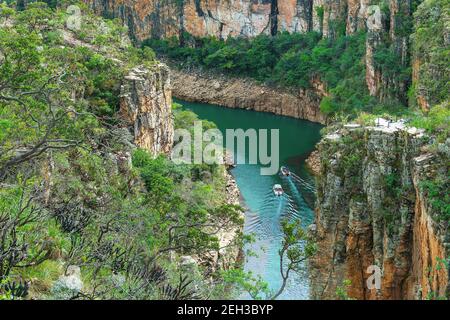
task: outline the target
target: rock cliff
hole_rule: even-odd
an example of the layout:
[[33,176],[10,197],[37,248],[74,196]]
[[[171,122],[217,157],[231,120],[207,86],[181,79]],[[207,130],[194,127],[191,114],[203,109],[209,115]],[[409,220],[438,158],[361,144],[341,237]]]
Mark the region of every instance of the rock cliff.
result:
[[172,112],[171,109],[172,100],[170,80],[168,67],[163,64],[156,64],[151,69],[141,66],[133,68],[125,78],[121,87],[120,98],[120,111],[122,118],[128,127],[130,127],[134,135],[134,141],[136,145],[147,150],[154,155],[161,153],[168,154],[172,148],[174,132]]
[[[379,98],[383,101],[394,98],[407,105],[407,89],[410,81],[410,77],[405,75],[410,63],[410,46],[409,37],[412,31],[412,21],[413,9],[410,1],[406,1],[390,0],[385,8],[380,1],[375,1],[377,6],[372,5],[367,7],[366,13],[367,23],[366,58],[366,81],[370,94]],[[375,56],[377,52],[381,54],[376,62]]]
[[149,37],[166,37],[180,34],[185,31],[197,36],[204,36],[213,35],[219,38],[226,38],[230,36],[238,36],[253,37],[259,34],[272,34],[283,31],[294,32],[305,32],[313,30],[321,32],[326,36],[332,36],[342,29],[350,34],[365,28],[366,9],[371,1],[367,0],[229,0],[189,0],[167,1],[145,0],[85,0],[96,12],[108,17],[116,17],[122,19],[129,28],[135,39],[141,41]]
[[[312,298],[325,299],[336,299],[336,289],[343,286],[344,280],[350,280],[351,284],[348,288],[349,297],[359,299],[422,299],[448,296],[450,290],[448,265],[450,238],[448,223],[436,202],[436,194],[427,189],[439,177],[446,179],[448,172],[448,142],[438,145],[437,151],[430,147],[433,140],[421,131],[407,128],[400,123],[368,127],[348,125],[326,136],[319,145],[320,163],[320,173],[318,177],[316,216],[316,236],[319,252],[311,262],[312,288]],[[367,268],[374,265],[381,269],[381,288],[370,290],[366,283],[371,274]]]
[[239,78],[233,78],[222,76],[214,76],[198,71],[195,72],[172,69],[172,75],[173,95],[177,98],[188,101],[207,103],[219,105],[232,108],[240,108],[264,112],[270,112],[275,114],[288,116],[296,118],[309,120],[314,122],[325,123],[327,118],[320,112],[320,102],[323,96],[326,94],[324,86],[317,80],[313,85],[313,89],[292,91],[271,88],[271,87],[259,84],[252,80]]
[[[85,0],[97,13],[109,17],[118,17],[128,26],[131,36],[138,42],[151,38],[177,36],[182,43],[185,32],[197,37],[214,36],[220,39],[231,37],[254,37],[260,34],[275,34],[279,32],[301,32],[316,31],[322,33],[324,37],[334,38],[344,34],[350,35],[360,31],[367,31],[366,56],[366,83],[371,95],[386,101],[393,98],[407,104],[407,90],[411,80],[406,71],[410,64],[409,36],[412,31],[412,16],[415,9],[410,1],[390,0],[386,2],[378,0],[207,0],[148,1],[141,0],[134,1],[126,0]],[[400,62],[394,71],[391,66],[384,66],[376,62],[375,53],[383,50],[388,57],[382,59],[384,64],[391,60]],[[419,104],[426,105],[423,91],[418,97]],[[417,69],[421,60],[417,58]]]

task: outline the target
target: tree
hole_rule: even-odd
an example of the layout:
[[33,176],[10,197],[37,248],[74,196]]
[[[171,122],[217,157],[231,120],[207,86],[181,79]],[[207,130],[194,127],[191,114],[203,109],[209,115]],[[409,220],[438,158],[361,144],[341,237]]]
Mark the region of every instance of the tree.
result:
[[[34,8],[30,5],[30,9],[17,14],[17,24],[0,28],[0,113],[2,117],[1,127],[5,129],[0,142],[0,181],[4,179],[10,169],[25,162],[30,161],[51,150],[60,150],[78,146],[82,135],[82,124],[76,121],[86,116],[76,112],[76,106],[70,94],[74,87],[72,81],[77,82],[74,76],[69,73],[64,63],[68,62],[64,57],[64,49],[52,50],[47,48],[41,33],[49,19],[48,12],[38,7]],[[60,59],[60,63],[52,59]]]
[[[316,246],[312,239],[302,227],[300,220],[291,222],[286,219],[281,222],[281,226],[283,231],[283,237],[281,249],[279,251],[280,272],[282,280],[281,287],[275,292],[270,290],[268,284],[259,276],[255,276],[250,272],[246,272],[242,270],[231,270],[222,274],[226,283],[230,283],[249,294],[251,298],[258,300],[263,298],[267,300],[275,300],[284,292],[290,275],[294,272],[300,272],[303,264],[307,259],[313,256],[316,252]],[[253,239],[247,239],[250,241]]]
[[316,247],[311,238],[307,234],[307,233],[301,226],[301,222],[298,220],[294,222],[290,222],[287,220],[282,220],[283,237],[282,246],[279,251],[280,263],[280,271],[282,279],[282,283],[279,289],[270,299],[274,300],[279,297],[285,289],[289,276],[291,272],[299,272],[303,262],[316,253]]

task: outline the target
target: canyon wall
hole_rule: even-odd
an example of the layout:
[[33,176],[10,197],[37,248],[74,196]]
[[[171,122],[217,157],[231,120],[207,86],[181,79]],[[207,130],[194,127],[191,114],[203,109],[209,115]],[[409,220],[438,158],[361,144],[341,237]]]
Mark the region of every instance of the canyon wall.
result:
[[[407,69],[410,64],[410,43],[409,38],[412,31],[412,21],[413,9],[411,1],[390,0],[384,8],[381,1],[371,1],[378,6],[367,6],[367,13],[366,63],[366,81],[370,94],[377,97],[382,101],[394,98],[402,102],[406,105],[408,103],[407,98],[407,92],[410,80]],[[376,62],[375,55],[377,51],[382,54]]]
[[150,37],[160,37],[179,36],[183,30],[197,36],[206,36],[211,35],[221,38],[234,37],[238,36],[251,37],[261,34],[274,34],[281,31],[296,32],[305,32],[313,30],[321,32],[326,36],[332,36],[343,28],[349,34],[365,28],[365,22],[369,0],[204,0],[179,0],[167,1],[145,0],[84,0],[99,14],[109,17],[116,17],[122,19],[129,28],[134,40],[142,41]]
[[[164,64],[156,61],[150,66],[134,66],[123,79],[120,86],[119,99],[120,116],[124,127],[128,128],[133,138],[133,143],[139,147],[148,150],[151,154],[156,155],[161,153],[169,154],[172,148],[174,136],[174,124],[172,110],[172,90],[170,78],[170,69]],[[120,68],[124,67],[124,62],[114,56],[114,52],[111,48],[95,46],[91,44],[76,38],[75,34],[68,30],[62,31],[64,42],[71,47],[83,47],[96,52],[97,54],[109,56],[117,63],[116,68]],[[128,37],[122,41],[130,44]],[[76,94],[75,90],[72,95]]]
[[[434,181],[447,180],[450,141],[432,144],[433,139],[425,135],[421,130],[405,128],[402,123],[363,127],[357,125],[347,125],[325,136],[318,148],[320,159],[320,172],[318,176],[315,235],[318,245],[318,253],[311,262],[312,297],[318,299],[336,299],[338,287],[346,290],[350,298],[361,299],[422,299],[446,297],[450,293],[448,260],[450,252],[450,235],[444,209],[438,205],[440,197],[444,197],[447,190],[441,190],[442,195],[436,195]],[[373,265],[381,269],[381,288],[370,290],[366,283],[373,271],[367,269]]]
[[145,0],[85,0],[97,13],[107,17],[119,17],[129,29],[131,35],[138,43],[149,38],[179,37],[182,43],[185,32],[197,37],[214,36],[221,39],[232,37],[254,37],[261,34],[275,34],[279,32],[301,32],[316,31],[322,33],[324,37],[334,38],[343,34],[351,35],[359,31],[367,31],[366,56],[366,83],[370,94],[384,100],[395,98],[407,104],[407,89],[410,79],[399,71],[376,63],[375,53],[386,48],[395,55],[395,60],[399,62],[397,69],[406,69],[409,65],[409,34],[411,33],[412,11],[411,1],[390,0],[386,2],[379,0],[181,0],[166,1]]
[[120,110],[121,118],[130,129],[134,136],[134,142],[137,146],[147,150],[154,155],[162,153],[168,154],[172,148],[174,136],[174,127],[172,111],[172,97],[170,81],[169,70],[166,65],[158,63],[151,68],[140,66],[133,68],[125,78],[121,86],[120,99]]
[[320,111],[320,102],[322,98],[326,94],[324,85],[319,80],[312,83],[312,89],[308,89],[286,90],[278,88],[272,88],[265,85],[259,84],[252,80],[240,78],[232,78],[224,76],[211,75],[200,71],[185,71],[174,68],[171,71],[173,91],[173,95],[178,98],[186,101],[206,103],[219,105],[231,108],[239,108],[272,113],[322,123],[326,123],[326,118]]

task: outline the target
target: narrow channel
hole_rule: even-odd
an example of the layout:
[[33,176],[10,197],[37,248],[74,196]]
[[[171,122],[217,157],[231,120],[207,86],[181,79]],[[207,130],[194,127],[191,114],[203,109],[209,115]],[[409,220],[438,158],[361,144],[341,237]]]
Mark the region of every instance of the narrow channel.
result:
[[[281,244],[282,234],[280,227],[280,222],[282,218],[301,219],[304,228],[312,223],[314,218],[313,211],[315,186],[314,179],[305,167],[305,160],[320,139],[320,133],[321,125],[303,120],[246,110],[225,108],[213,105],[186,102],[177,100],[176,102],[197,114],[200,119],[213,121],[223,133],[227,129],[279,129],[280,143],[280,166],[288,166],[292,174],[288,178],[278,174],[273,176],[264,176],[260,175],[261,164],[254,165],[244,164],[238,165],[232,171],[242,195],[246,209],[244,233],[254,235],[255,241],[244,250],[250,249],[255,255],[246,256],[244,269],[262,277],[272,290],[277,290],[281,284],[278,250]],[[309,299],[309,282],[307,266],[305,264],[300,274],[293,274],[286,289],[279,299]],[[273,184],[281,184],[285,192],[282,197],[276,197],[272,190]],[[244,157],[248,155],[238,155],[236,157]]]

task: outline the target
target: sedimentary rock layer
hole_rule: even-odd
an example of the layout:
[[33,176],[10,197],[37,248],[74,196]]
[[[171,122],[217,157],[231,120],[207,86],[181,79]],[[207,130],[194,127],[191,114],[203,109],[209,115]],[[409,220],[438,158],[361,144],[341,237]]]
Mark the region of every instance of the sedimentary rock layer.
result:
[[[431,181],[440,175],[445,176],[448,171],[448,154],[428,151],[429,138],[423,132],[413,129],[385,127],[360,127],[351,125],[326,136],[319,145],[320,167],[317,190],[316,225],[319,252],[311,262],[312,294],[315,299],[336,299],[336,290],[340,287],[347,291],[350,297],[358,299],[419,299],[443,297],[450,293],[448,264],[450,237],[447,222],[440,219],[439,212],[432,204],[433,200],[423,187],[424,181]],[[367,287],[367,279],[374,273],[367,268],[372,265],[381,268],[381,288],[377,290]],[[344,284],[345,280],[351,280],[347,289]],[[442,144],[444,150],[448,150],[448,145]]]
[[190,72],[173,69],[172,74],[173,95],[177,98],[188,101],[199,102],[219,105],[232,108],[239,108],[271,113],[309,120],[314,122],[325,123],[327,118],[320,112],[320,102],[322,98],[326,93],[323,85],[319,82],[315,82],[312,89],[291,91],[280,89],[276,89],[263,85],[259,84],[252,80],[237,78],[231,78],[223,76],[213,76],[206,73],[196,72]]
[[402,79],[382,72],[375,62],[374,52],[386,45],[386,38],[391,42],[403,68],[409,64],[409,50],[408,35],[402,23],[406,24],[412,15],[410,1],[388,0],[389,9],[386,13],[381,6],[382,1],[358,0],[180,0],[167,1],[145,0],[85,0],[97,13],[109,17],[120,18],[128,28],[131,36],[138,42],[151,38],[178,37],[183,40],[185,32],[198,37],[214,36],[220,39],[231,37],[254,37],[261,34],[275,34],[279,32],[301,32],[316,31],[322,33],[324,37],[334,38],[344,33],[348,35],[367,29],[366,81],[370,94],[384,100],[391,98],[392,92],[396,92],[396,98],[406,102],[406,91],[408,79]]
[[226,38],[230,36],[236,36],[253,37],[260,34],[272,34],[283,31],[294,32],[305,32],[313,30],[321,32],[326,36],[332,36],[343,26],[349,34],[365,28],[365,22],[368,0],[203,0],[179,0],[167,1],[145,0],[85,0],[96,12],[107,17],[116,17],[122,19],[129,28],[134,38],[140,41],[150,37],[160,37],[179,36],[183,30],[197,36],[215,36],[219,38]]
[[134,141],[136,145],[147,150],[154,155],[162,153],[169,153],[172,147],[174,133],[173,120],[171,108],[172,100],[169,72],[168,66],[162,64],[156,64],[150,69],[142,66],[134,68],[130,72],[125,78],[121,87],[120,100],[120,109],[121,117],[130,128],[134,135]]

